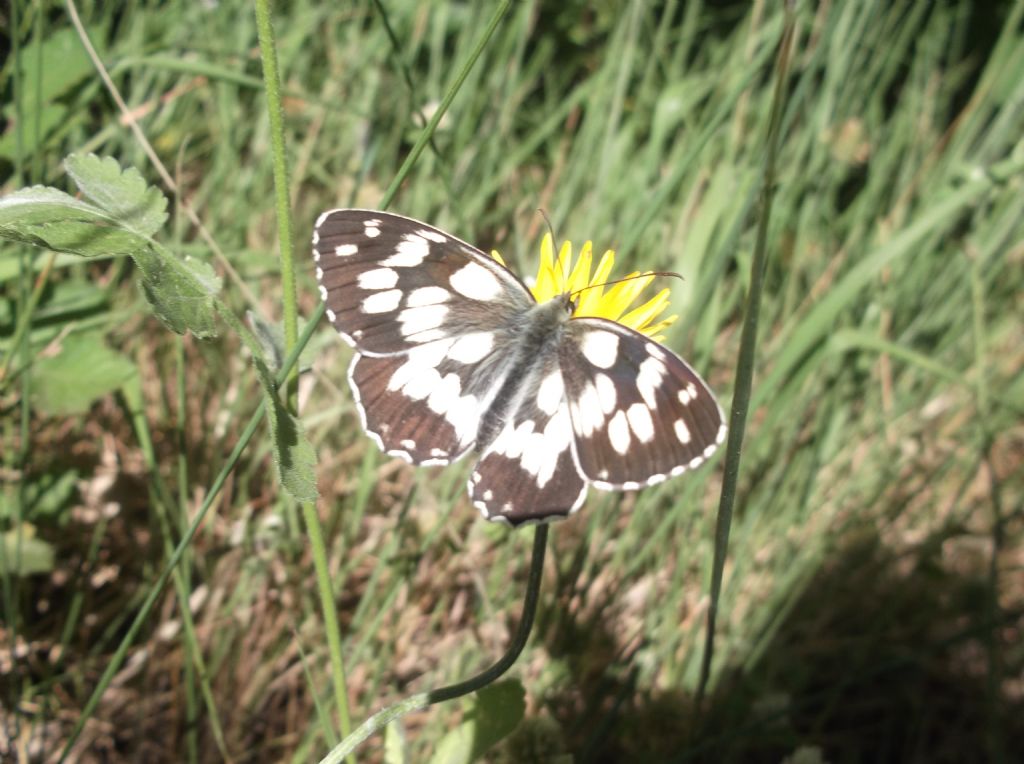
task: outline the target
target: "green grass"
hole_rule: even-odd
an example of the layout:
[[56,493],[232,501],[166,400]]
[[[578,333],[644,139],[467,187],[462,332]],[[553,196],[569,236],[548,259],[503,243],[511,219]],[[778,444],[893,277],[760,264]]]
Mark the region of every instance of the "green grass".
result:
[[[1024,559],[1022,553],[1024,166],[1024,4],[865,3],[801,5],[782,127],[753,385],[706,701],[696,709],[722,462],[635,495],[593,493],[577,517],[553,527],[535,633],[511,674],[526,689],[527,717],[504,745],[504,760],[651,761],[779,759],[814,746],[829,760],[1007,760],[1024,747]],[[222,322],[217,339],[174,336],[152,317],[128,257],[75,259],[5,242],[0,249],[0,401],[2,421],[0,752],[59,751],[81,721],[77,749],[111,761],[318,760],[340,737],[337,689],[304,511],[274,480],[270,437],[261,424],[187,547],[172,587],[153,588],[263,397],[238,329]],[[535,271],[545,209],[558,237],[615,248],[626,267],[678,271],[668,345],[685,354],[729,405],[757,229],[774,71],[783,18],[771,5],[519,2],[501,22],[389,206],[500,252],[524,275]],[[108,72],[178,189],[165,186],[84,54],[62,4],[45,15],[16,2],[19,50],[3,64],[6,129],[0,148],[4,195],[37,182],[73,191],[60,160],[90,151],[136,168],[170,198],[171,221],[155,237],[173,252],[209,262],[225,281],[220,297],[233,314],[285,322],[271,132],[253,7],[244,3],[80,4],[79,11]],[[417,470],[385,460],[361,431],[343,374],[351,351],[322,325],[304,352],[297,401],[316,455],[326,570],[333,585],[352,722],[409,695],[470,677],[503,653],[519,619],[532,535],[485,524],[464,499],[465,465]],[[492,3],[298,3],[274,15],[300,322],[318,307],[307,243],[316,214],[334,206],[380,206],[432,112],[457,79],[495,11]],[[55,359],[99,341],[127,363],[77,373],[112,380],[71,413],[53,403]],[[404,717],[411,761],[427,761],[473,706],[460,700]],[[116,677],[87,719],[82,712],[106,669]],[[147,596],[156,599],[130,642],[123,641]],[[359,760],[382,760],[378,737],[361,749]],[[189,221],[183,202],[197,213],[214,246]],[[180,615],[184,599],[192,601],[194,629]],[[15,572],[33,554],[35,573]]]

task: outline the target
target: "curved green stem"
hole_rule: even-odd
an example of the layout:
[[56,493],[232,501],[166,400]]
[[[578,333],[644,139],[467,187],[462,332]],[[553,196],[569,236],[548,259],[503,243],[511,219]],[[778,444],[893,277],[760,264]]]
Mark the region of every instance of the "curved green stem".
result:
[[542,524],[536,527],[531,563],[525,596],[522,616],[516,632],[506,652],[498,661],[482,672],[466,680],[437,689],[415,694],[372,715],[321,760],[320,764],[337,764],[373,734],[407,713],[441,702],[454,699],[478,690],[497,680],[514,664],[525,646],[531,632],[537,607],[548,535],[548,525]]

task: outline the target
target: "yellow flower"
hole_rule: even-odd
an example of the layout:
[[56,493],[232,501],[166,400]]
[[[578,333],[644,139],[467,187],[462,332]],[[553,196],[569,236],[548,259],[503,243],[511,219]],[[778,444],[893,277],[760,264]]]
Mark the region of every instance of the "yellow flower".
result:
[[[556,259],[551,234],[546,234],[541,244],[541,260],[535,284],[530,290],[539,304],[565,294],[574,294],[576,301],[574,317],[598,317],[611,320],[631,328],[657,341],[663,340],[662,331],[677,319],[673,314],[657,320],[669,305],[669,289],[663,289],[645,303],[630,310],[631,305],[655,278],[652,272],[634,272],[617,279],[609,279],[615,258],[614,250],[605,251],[591,276],[593,256],[591,241],[584,242],[574,266],[571,242],[564,242]],[[492,257],[504,266],[504,261],[498,251],[492,251]],[[617,283],[608,285],[609,280]]]

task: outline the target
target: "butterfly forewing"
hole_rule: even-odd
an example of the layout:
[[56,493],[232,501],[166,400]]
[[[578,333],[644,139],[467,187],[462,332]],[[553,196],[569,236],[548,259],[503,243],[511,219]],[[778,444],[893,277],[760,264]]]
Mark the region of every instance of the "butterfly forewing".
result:
[[535,301],[513,274],[477,249],[433,227],[408,218],[378,211],[341,209],[321,214],[314,231],[313,246],[321,294],[326,304],[330,320],[345,339],[362,353],[379,355],[404,352],[419,345],[464,334],[493,331],[512,325],[513,317]]
[[575,437],[578,466],[586,479],[602,489],[633,489],[656,483],[702,464],[724,439],[725,431],[721,409],[704,382],[680,357],[634,330],[601,318],[583,318],[571,320],[560,347],[560,360]]

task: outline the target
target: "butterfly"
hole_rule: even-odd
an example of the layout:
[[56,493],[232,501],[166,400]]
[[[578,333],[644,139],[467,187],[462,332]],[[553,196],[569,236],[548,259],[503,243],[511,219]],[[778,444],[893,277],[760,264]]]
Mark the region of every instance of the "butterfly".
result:
[[347,375],[364,430],[385,453],[419,465],[445,465],[473,451],[477,457],[467,485],[470,499],[486,518],[514,525],[564,518],[582,506],[589,485],[606,490],[636,490],[702,465],[725,438],[722,411],[706,383],[675,353],[636,330],[606,318],[573,316],[581,295],[567,292],[540,303],[514,273],[485,253],[444,231],[406,217],[374,210],[338,209],[323,213],[316,222],[312,242],[319,288],[330,322],[355,350]]

